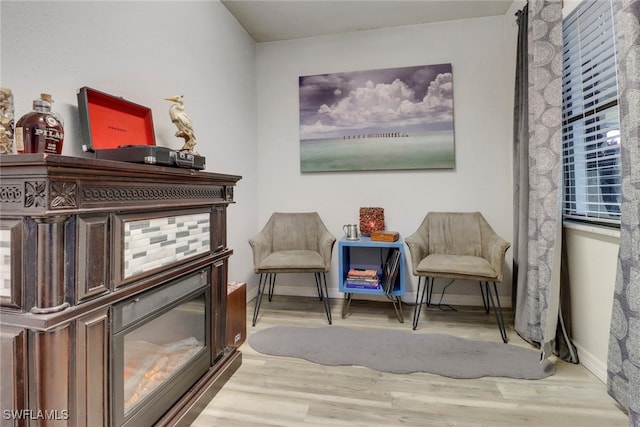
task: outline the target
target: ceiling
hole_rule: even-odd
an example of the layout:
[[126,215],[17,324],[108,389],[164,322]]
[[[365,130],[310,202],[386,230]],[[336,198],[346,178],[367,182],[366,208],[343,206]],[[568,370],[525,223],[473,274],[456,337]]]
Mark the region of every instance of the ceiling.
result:
[[513,0],[333,0],[221,0],[222,4],[230,11],[256,42],[267,42],[383,28],[500,15],[505,15]]

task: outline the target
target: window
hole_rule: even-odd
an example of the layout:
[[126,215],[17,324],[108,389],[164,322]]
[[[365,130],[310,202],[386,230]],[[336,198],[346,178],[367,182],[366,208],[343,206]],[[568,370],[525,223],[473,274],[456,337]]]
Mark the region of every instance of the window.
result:
[[606,224],[620,224],[621,182],[618,95],[615,35],[614,29],[616,2],[611,0],[583,0],[578,7],[563,20],[563,41],[564,45],[563,68],[563,103],[562,107],[563,123],[563,168],[564,190],[563,210],[564,218],[577,219]]

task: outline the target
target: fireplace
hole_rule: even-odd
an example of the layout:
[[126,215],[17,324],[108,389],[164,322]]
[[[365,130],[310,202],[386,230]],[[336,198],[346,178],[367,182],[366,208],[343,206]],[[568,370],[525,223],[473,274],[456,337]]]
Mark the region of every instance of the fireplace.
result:
[[227,246],[227,207],[233,204],[233,189],[240,177],[206,172],[54,155],[28,154],[4,158],[0,166],[0,321],[0,411],[11,416],[0,419],[0,427],[34,425],[33,417],[42,414],[52,419],[36,421],[39,426],[89,427],[150,426],[181,426],[190,424],[241,364],[241,352],[226,343],[228,260],[234,251]]
[[150,425],[157,420],[159,414],[165,413],[209,368],[211,359],[210,326],[211,293],[207,271],[174,280],[159,288],[131,298],[113,306],[111,336],[112,350],[112,413],[116,425],[130,426]]

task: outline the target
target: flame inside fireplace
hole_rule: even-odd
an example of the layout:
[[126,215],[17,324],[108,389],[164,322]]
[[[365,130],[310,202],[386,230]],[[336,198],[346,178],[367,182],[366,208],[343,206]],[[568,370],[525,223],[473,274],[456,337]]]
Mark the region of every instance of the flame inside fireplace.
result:
[[183,366],[204,347],[204,343],[194,337],[190,337],[185,339],[161,345],[141,340],[132,340],[127,342],[125,346],[124,391],[124,408],[126,413],[140,401],[164,382],[175,372]]

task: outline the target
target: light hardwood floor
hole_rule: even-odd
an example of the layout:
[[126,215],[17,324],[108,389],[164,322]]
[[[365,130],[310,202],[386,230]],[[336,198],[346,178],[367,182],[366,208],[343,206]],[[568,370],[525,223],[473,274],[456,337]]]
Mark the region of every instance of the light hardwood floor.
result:
[[[193,427],[314,426],[350,427],[397,426],[522,426],[601,427],[628,426],[628,417],[606,392],[606,386],[582,366],[556,360],[556,374],[543,380],[517,380],[505,378],[453,379],[425,373],[402,375],[384,373],[357,366],[331,367],[292,358],[269,356],[255,352],[246,342],[239,348],[243,354],[243,364],[194,422]],[[457,307],[458,312],[446,311],[431,307],[422,310],[419,327],[414,333],[444,333],[502,344],[494,315],[477,308]],[[318,299],[275,295],[270,303],[264,298],[257,326],[251,327],[254,301],[247,305],[247,335],[275,325],[319,327],[327,325],[323,305]],[[342,300],[331,299],[333,324],[352,328],[387,328],[411,330],[412,306],[404,304],[405,323],[399,323],[389,302],[353,301],[347,318],[341,318]],[[530,346],[519,337],[511,325],[508,329],[509,345]],[[507,324],[513,325],[511,311],[505,311]]]

